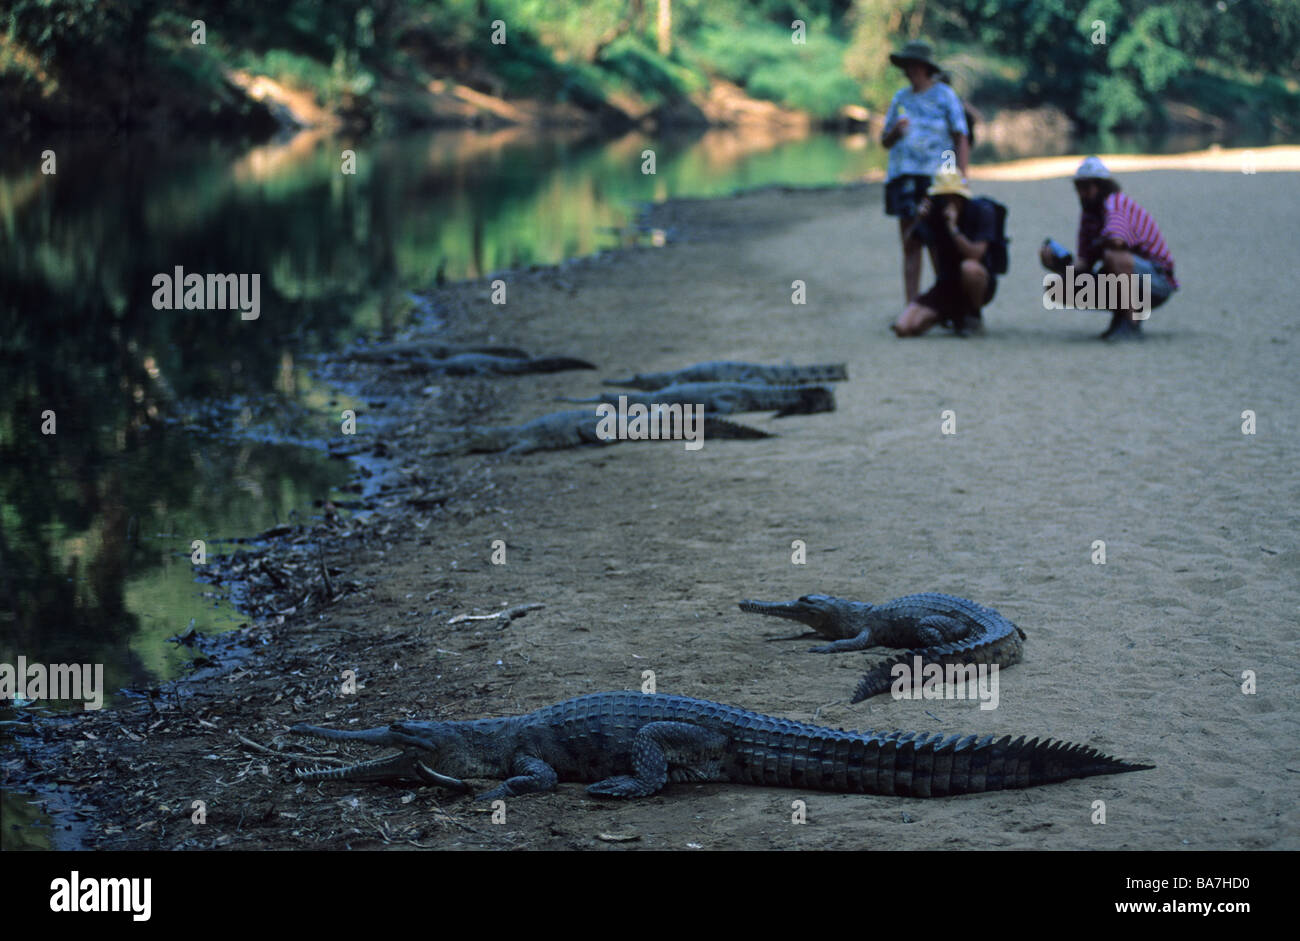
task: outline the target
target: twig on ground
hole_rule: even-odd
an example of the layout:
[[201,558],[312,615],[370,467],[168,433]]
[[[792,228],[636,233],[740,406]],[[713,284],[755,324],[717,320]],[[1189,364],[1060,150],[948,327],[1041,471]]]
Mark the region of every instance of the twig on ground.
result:
[[529,612],[535,610],[543,609],[546,605],[539,603],[532,603],[513,606],[491,614],[483,615],[475,615],[463,614],[455,616],[448,621],[448,626],[468,621],[499,620],[505,623],[523,616]]
[[245,737],[239,733],[232,731],[232,735],[246,746],[261,753],[313,762],[340,765],[349,764],[346,760],[297,752],[282,751],[269,748]]

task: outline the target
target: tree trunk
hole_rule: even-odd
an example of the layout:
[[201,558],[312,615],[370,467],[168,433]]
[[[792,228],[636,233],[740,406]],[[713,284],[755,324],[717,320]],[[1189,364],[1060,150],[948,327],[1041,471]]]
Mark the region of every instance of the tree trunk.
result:
[[644,6],[644,0],[631,0],[628,11],[618,24],[602,36],[597,42],[589,58],[590,63],[598,61],[606,48],[617,39],[632,30],[639,28],[643,22]]

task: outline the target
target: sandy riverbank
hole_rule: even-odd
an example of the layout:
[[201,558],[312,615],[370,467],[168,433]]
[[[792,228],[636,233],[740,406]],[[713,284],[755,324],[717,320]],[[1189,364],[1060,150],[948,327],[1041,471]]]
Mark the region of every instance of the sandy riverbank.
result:
[[[1202,151],[1174,154],[1102,154],[1103,162],[1117,175],[1142,171],[1165,170],[1193,170],[1247,174],[1300,171],[1300,147],[1279,145],[1259,148],[1224,148],[1216,146]],[[974,180],[1031,181],[1072,176],[1081,161],[1081,154],[1061,157],[1029,158],[970,168]]]
[[[464,340],[495,339],[596,361],[602,371],[498,380],[475,420],[506,424],[557,409],[550,397],[597,390],[599,378],[713,359],[847,361],[851,380],[836,387],[837,412],[754,423],[781,435],[766,441],[711,441],[694,453],[674,444],[633,444],[514,457],[429,458],[418,399],[388,403],[410,426],[391,440],[399,464],[447,479],[444,499],[395,509],[341,563],[369,589],[275,628],[276,643],[235,680],[213,683],[194,735],[120,740],[121,755],[156,765],[156,797],[211,796],[205,839],[242,847],[366,846],[401,837],[430,847],[643,848],[1300,848],[1296,617],[1300,595],[1300,441],[1291,430],[1296,404],[1297,309],[1279,262],[1294,240],[1300,175],[1156,171],[1123,175],[1124,188],[1157,217],[1175,254],[1183,290],[1148,322],[1146,343],[1110,348],[1094,340],[1105,315],[1044,310],[1034,253],[1045,234],[1072,241],[1077,207],[1068,181],[979,181],[976,187],[1011,206],[1012,269],[987,312],[985,336],[897,341],[886,329],[901,300],[897,238],[874,185],[809,191],[768,190],[729,199],[658,206],[652,220],[683,240],[511,278],[507,307],[492,307],[483,284],[452,285],[436,294]],[[291,760],[247,750],[231,733],[269,744],[293,721],[377,725],[407,716],[464,718],[520,712],[588,691],[640,688],[643,670],[655,670],[658,688],[834,726],[1050,735],[1158,766],[1152,771],[1026,790],[934,800],[798,793],[727,785],[680,785],[637,803],[598,803],[573,784],[554,795],[512,801],[506,827],[440,793],[360,785],[299,786],[286,777]],[[805,654],[806,643],[766,643],[793,632],[735,609],[741,597],[780,599],[818,591],[873,601],[921,590],[947,590],[998,608],[1027,632],[1024,662],[1003,672],[996,711],[965,702],[848,701],[864,660]],[[122,832],[99,845],[171,846],[181,837],[136,827],[159,814],[151,799],[114,803]],[[446,624],[450,616],[524,603],[547,605],[504,628]],[[332,693],[340,669],[356,669],[365,686],[357,697]],[[792,799],[808,800],[808,826],[790,825]],[[489,564],[492,540],[507,542],[507,565]],[[940,435],[941,411],[956,412],[957,435]],[[790,304],[792,280],[807,283],[807,305]],[[794,539],[807,542],[807,565],[790,564]],[[637,843],[601,843],[599,833],[637,834]],[[1258,434],[1240,432],[1245,409],[1257,413]],[[1091,823],[1094,800],[1106,801],[1106,826]],[[1257,694],[1241,693],[1244,670],[1257,673]],[[1106,541],[1106,565],[1091,562],[1096,539]]]

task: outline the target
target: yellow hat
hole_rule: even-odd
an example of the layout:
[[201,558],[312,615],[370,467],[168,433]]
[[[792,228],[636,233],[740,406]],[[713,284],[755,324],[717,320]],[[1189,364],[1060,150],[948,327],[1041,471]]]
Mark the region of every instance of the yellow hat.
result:
[[969,199],[972,194],[963,177],[957,172],[941,172],[935,175],[935,181],[928,191],[928,195],[959,195]]

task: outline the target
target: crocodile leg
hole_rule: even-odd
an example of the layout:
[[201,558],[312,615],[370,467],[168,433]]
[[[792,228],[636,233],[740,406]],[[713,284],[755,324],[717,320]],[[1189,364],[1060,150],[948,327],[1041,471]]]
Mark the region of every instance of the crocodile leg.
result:
[[916,630],[918,642],[929,646],[933,646],[965,638],[972,632],[972,625],[944,615],[931,615],[921,619],[918,623]]
[[[951,642],[965,638],[972,632],[972,626],[950,617],[942,615],[933,615],[922,618],[915,627],[916,642],[929,647]],[[872,629],[865,629],[853,638],[837,640],[815,648],[811,648],[811,652],[828,653],[838,653],[865,650],[882,644],[874,640]]]
[[839,653],[865,650],[877,645],[872,639],[872,633],[870,629],[864,629],[861,633],[851,638],[836,640],[821,646],[810,648],[810,652],[827,653]]
[[589,786],[586,791],[595,796],[626,798],[649,796],[662,789],[668,780],[670,764],[678,767],[674,776],[698,780],[725,780],[719,765],[729,742],[727,735],[688,722],[658,721],[646,724],[637,731],[632,746],[633,774],[610,777]]
[[889,657],[869,669],[860,680],[851,702],[856,703],[890,690],[894,683],[893,668],[902,663],[912,669],[917,657],[921,658],[921,669],[933,664],[945,669],[950,666],[958,667],[960,678],[967,683],[974,682],[980,665],[1004,668],[1021,662],[1023,655],[1019,629],[1015,632],[992,643],[979,645],[973,649],[946,643],[927,648],[910,650]]
[[500,785],[477,796],[475,800],[493,800],[501,798],[521,796],[525,794],[554,791],[558,778],[556,771],[542,759],[527,755],[515,755],[511,765],[512,776]]

